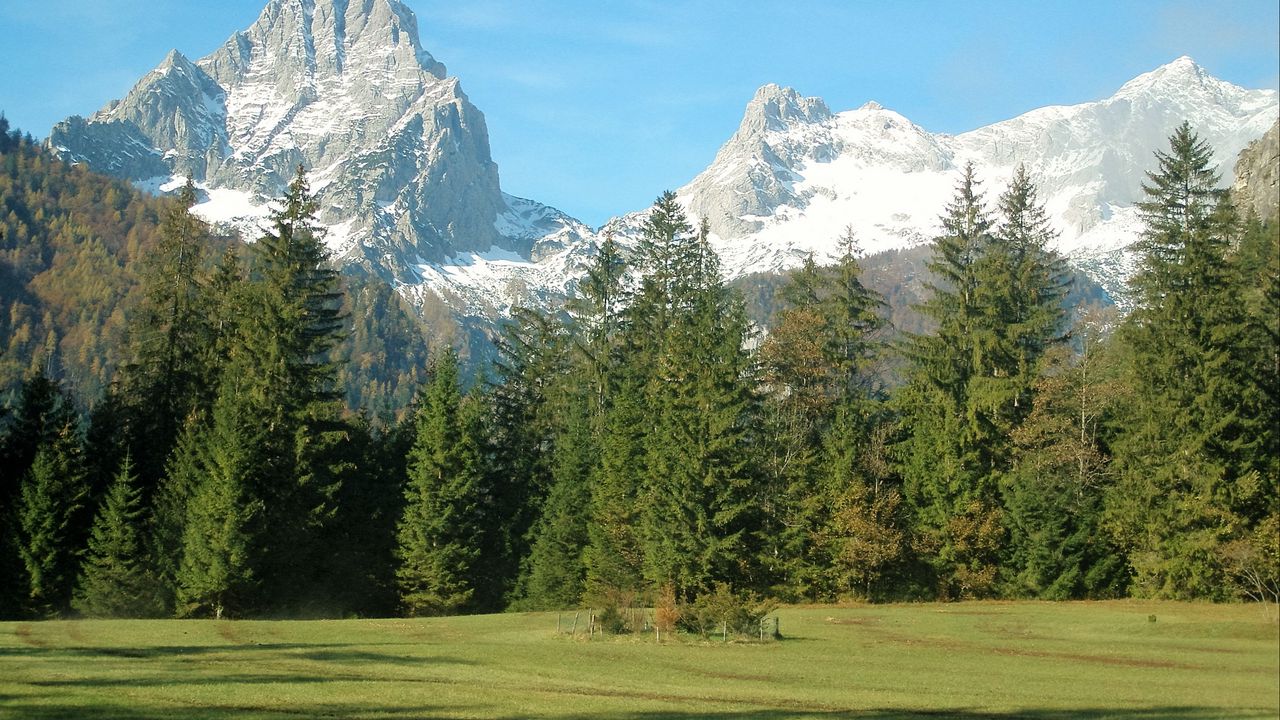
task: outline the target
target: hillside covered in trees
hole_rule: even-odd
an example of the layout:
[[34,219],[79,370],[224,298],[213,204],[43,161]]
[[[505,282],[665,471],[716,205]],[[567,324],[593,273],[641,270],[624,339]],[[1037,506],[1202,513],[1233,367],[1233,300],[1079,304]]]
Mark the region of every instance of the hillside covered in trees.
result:
[[1275,217],[1242,216],[1218,185],[1209,148],[1185,124],[1155,156],[1142,210],[1146,225],[1131,314],[1082,309],[1031,176],[1020,171],[1007,188],[985,188],[970,166],[942,214],[944,233],[932,244],[909,324],[874,288],[852,232],[833,267],[807,263],[755,303],[771,309],[767,333],[751,322],[742,292],[724,281],[705,226],[696,227],[670,192],[657,198],[633,257],[606,238],[576,291],[556,312],[517,310],[500,338],[493,368],[470,368],[448,347],[426,356],[424,333],[387,286],[342,279],[328,262],[302,169],[253,244],[218,237],[188,212],[196,192],[189,186],[177,201],[152,200],[47,158],[27,140],[4,133],[4,369],[15,388],[0,429],[4,481],[0,489],[0,610],[6,617],[151,616],[415,615],[594,606],[624,629],[627,608],[656,605],[696,626],[713,607],[748,617],[772,600],[1149,597],[1280,600],[1280,410],[1280,246]]

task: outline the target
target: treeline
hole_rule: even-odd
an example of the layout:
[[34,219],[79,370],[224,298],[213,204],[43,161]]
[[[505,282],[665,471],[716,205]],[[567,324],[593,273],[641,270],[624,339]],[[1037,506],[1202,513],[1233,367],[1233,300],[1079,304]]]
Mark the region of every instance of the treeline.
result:
[[[373,423],[344,409],[335,349],[348,342],[342,292],[312,223],[314,210],[301,170],[264,235],[247,252],[208,260],[207,229],[187,213],[194,190],[165,215],[130,322],[128,356],[83,428],[67,393],[36,371],[3,426],[3,609],[6,615],[219,616],[435,614],[584,606],[681,608],[775,600],[1152,597],[1275,600],[1280,587],[1280,519],[1277,379],[1280,375],[1280,254],[1275,226],[1237,217],[1213,172],[1210,151],[1184,124],[1145,185],[1143,265],[1132,284],[1140,306],[1122,321],[1097,312],[1068,327],[1069,277],[1029,175],[1021,169],[990,207],[970,166],[943,215],[920,332],[890,334],[883,299],[863,285],[856,238],[847,233],[835,266],[802,265],[779,291],[778,310],[767,336],[752,329],[739,294],[724,283],[705,225],[695,229],[670,192],[657,199],[633,254],[606,238],[572,297],[554,314],[518,309],[504,332],[493,371],[469,378],[452,351],[436,352],[416,402],[402,422]],[[885,386],[884,362],[901,367],[902,385]]]

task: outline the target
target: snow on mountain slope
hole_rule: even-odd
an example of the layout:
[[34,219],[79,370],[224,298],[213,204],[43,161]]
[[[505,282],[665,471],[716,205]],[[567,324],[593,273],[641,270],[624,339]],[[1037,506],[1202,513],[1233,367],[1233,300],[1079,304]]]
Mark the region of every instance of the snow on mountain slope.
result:
[[211,221],[235,226],[252,239],[272,200],[280,196],[299,164],[306,167],[319,204],[319,220],[329,227],[328,241],[340,264],[359,266],[398,283],[420,283],[416,267],[420,260],[436,264],[462,253],[487,253],[494,247],[526,257],[543,257],[591,232],[559,211],[501,193],[483,114],[471,104],[457,80],[420,44],[416,18],[399,0],[270,0],[256,22],[195,63],[174,50],[155,70],[143,77],[123,100],[112,102],[86,120],[75,116],[53,127],[49,144],[62,156],[155,189],[175,187],[190,176],[203,191],[196,211]]
[[875,103],[837,114],[799,111],[825,104],[789,89],[767,84],[748,105],[741,126],[708,168],[677,193],[693,215],[708,218],[730,276],[794,266],[807,251],[826,258],[835,254],[835,242],[846,226],[852,226],[868,253],[926,242],[939,232],[938,217],[952,195],[962,167],[972,161],[992,205],[1020,162],[1030,170],[1059,235],[1058,247],[1115,294],[1133,268],[1124,251],[1142,229],[1133,204],[1140,199],[1144,172],[1154,166],[1154,150],[1165,148],[1171,131],[1186,118],[1215,149],[1225,186],[1231,179],[1231,161],[1248,142],[1262,135],[1277,117],[1277,93],[1269,90],[1246,90],[1214,78],[1185,56],[1125,84],[1114,96],[1097,102],[1041,108],[1012,119],[955,136],[933,134]]
[[[501,192],[483,115],[419,41],[415,16],[399,0],[270,0],[257,22],[196,63],[175,50],[124,97],[85,119],[74,116],[54,127],[49,144],[62,156],[163,191],[193,177],[202,192],[196,211],[212,221],[233,225],[252,238],[299,163],[308,167],[330,247],[339,263],[379,274],[418,302],[434,293],[463,314],[494,319],[516,303],[551,304],[573,287],[605,231],[629,246],[637,238],[645,210],[617,217],[596,232],[554,208]],[[807,252],[830,258],[846,225],[853,227],[865,252],[919,245],[934,237],[963,165],[973,162],[992,205],[1019,162],[1028,165],[1071,261],[1118,297],[1134,265],[1126,249],[1142,229],[1134,204],[1140,197],[1142,179],[1175,126],[1186,118],[1216,150],[1225,184],[1231,182],[1230,160],[1276,121],[1277,92],[1240,88],[1214,78],[1185,56],[1127,83],[1112,96],[1096,102],[1043,108],[956,136],[931,133],[874,102],[836,114],[822,101],[776,85],[764,85],[748,103],[741,124],[706,169],[677,192],[695,221],[707,218],[727,276],[792,268]]]

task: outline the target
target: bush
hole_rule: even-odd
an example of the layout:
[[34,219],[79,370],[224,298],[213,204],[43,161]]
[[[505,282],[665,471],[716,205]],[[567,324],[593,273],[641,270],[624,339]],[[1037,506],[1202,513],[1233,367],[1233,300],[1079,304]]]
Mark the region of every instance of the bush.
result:
[[670,635],[675,631],[682,618],[683,612],[681,607],[677,600],[674,585],[669,582],[659,590],[655,603],[654,625],[659,634]]
[[726,641],[728,635],[758,637],[763,619],[776,608],[776,604],[750,592],[736,592],[726,583],[717,583],[712,591],[697,596],[692,604],[685,609],[682,626],[687,630],[706,638],[717,632],[724,633]]
[[609,589],[604,592],[602,598],[602,608],[597,619],[602,629],[609,634],[626,634],[642,632],[645,628],[645,617],[637,593],[625,590]]

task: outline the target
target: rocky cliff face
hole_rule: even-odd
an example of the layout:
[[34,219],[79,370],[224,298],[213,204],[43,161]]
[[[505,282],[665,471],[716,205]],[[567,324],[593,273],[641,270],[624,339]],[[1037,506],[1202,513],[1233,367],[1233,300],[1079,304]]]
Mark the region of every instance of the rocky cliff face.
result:
[[54,127],[49,142],[62,157],[154,187],[167,188],[191,176],[205,190],[210,201],[196,208],[213,221],[252,224],[272,198],[278,197],[299,164],[305,166],[320,204],[320,220],[330,227],[328,242],[342,264],[355,264],[399,282],[416,283],[415,265],[497,247],[528,257],[545,235],[575,236],[589,231],[571,218],[528,201],[515,202],[500,191],[497,165],[491,159],[484,117],[437,61],[421,46],[414,14],[397,0],[272,0],[255,23],[208,56],[193,63],[175,50],[124,97],[86,119],[71,118]]
[[1249,144],[1238,156],[1234,169],[1235,182],[1231,192],[1235,202],[1242,212],[1251,210],[1264,220],[1277,220],[1280,216],[1280,121],[1279,119],[1263,137]]

